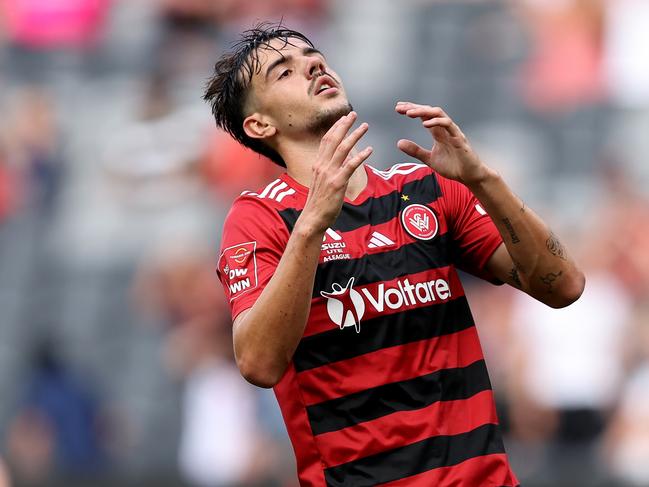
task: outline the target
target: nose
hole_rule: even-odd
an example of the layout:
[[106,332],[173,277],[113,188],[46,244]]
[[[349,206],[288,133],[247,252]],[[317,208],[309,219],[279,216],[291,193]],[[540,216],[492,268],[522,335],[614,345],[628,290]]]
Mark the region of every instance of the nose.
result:
[[319,57],[313,56],[307,56],[306,70],[309,78],[312,78],[318,74],[325,72],[325,66],[323,62]]

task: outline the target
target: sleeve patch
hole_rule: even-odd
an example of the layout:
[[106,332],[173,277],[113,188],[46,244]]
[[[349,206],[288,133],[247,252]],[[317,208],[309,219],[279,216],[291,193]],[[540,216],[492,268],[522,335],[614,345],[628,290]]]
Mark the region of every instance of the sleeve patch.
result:
[[257,241],[252,241],[225,248],[219,260],[219,270],[228,289],[229,295],[229,300],[232,301],[241,295],[256,288],[258,284],[256,254],[255,256]]

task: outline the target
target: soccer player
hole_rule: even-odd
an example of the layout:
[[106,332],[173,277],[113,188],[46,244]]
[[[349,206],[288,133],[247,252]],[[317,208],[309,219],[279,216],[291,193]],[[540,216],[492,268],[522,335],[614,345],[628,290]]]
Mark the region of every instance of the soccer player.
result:
[[296,455],[301,486],[510,486],[519,485],[509,466],[498,427],[491,387],[474,323],[456,269],[462,269],[494,283],[505,282],[556,308],[570,304],[582,294],[585,278],[548,226],[511,191],[499,174],[484,163],[472,149],[462,131],[441,108],[399,101],[394,110],[405,117],[419,118],[434,140],[431,150],[401,139],[397,147],[417,160],[380,171],[365,163],[373,149],[354,149],[369,127],[364,123],[351,130],[357,120],[340,79],[323,56],[303,34],[282,27],[262,25],[244,33],[240,41],[218,61],[205,93],[218,125],[244,145],[287,168],[283,175],[257,191],[244,191],[234,203],[225,223],[217,271],[232,308],[235,358],[243,376],[254,385],[274,388]]

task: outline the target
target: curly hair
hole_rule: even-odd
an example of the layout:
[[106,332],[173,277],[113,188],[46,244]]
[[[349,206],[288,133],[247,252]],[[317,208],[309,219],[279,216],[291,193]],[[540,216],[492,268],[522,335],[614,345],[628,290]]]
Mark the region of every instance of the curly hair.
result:
[[[242,33],[239,40],[233,44],[231,50],[220,57],[215,65],[213,74],[207,82],[203,99],[209,103],[217,125],[227,132],[236,140],[245,146],[262,155],[267,157],[280,166],[286,167],[285,162],[278,152],[260,140],[249,137],[243,129],[244,109],[253,75],[261,71],[261,64],[258,53],[261,46],[279,52],[287,45],[291,45],[291,39],[302,40],[313,48],[313,43],[304,35],[296,31],[285,28],[280,23],[274,24],[263,22]],[[284,44],[278,48],[270,45],[270,40],[279,39],[283,40]]]

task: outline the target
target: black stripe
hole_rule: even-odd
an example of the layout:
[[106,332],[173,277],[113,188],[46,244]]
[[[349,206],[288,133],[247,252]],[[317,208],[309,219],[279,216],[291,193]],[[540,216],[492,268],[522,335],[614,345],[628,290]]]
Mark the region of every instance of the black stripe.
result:
[[307,407],[307,411],[313,433],[316,435],[339,430],[354,425],[379,418],[395,412],[420,409],[439,401],[459,400],[468,398],[480,392],[491,389],[487,371],[484,360],[479,360],[466,367],[444,369],[412,379],[386,384]]
[[456,465],[468,459],[490,454],[505,453],[499,427],[493,424],[486,424],[466,433],[449,436],[436,436],[402,447],[334,467],[325,470],[325,479],[329,487],[367,487],[397,480],[437,468]]
[[330,291],[333,283],[346,284],[339,281],[344,278],[355,277],[355,286],[390,280],[407,275],[447,266],[452,263],[454,256],[453,244],[448,232],[429,241],[416,241],[394,250],[371,254],[366,254],[359,258],[355,259],[331,261],[319,265],[316,273],[314,286],[313,297],[320,297],[320,291]]
[[460,331],[472,327],[474,323],[466,298],[462,296],[447,302],[390,315],[383,315],[361,322],[361,330],[358,334],[353,327],[337,328],[303,338],[298,346],[293,358],[295,367],[298,372],[314,368],[338,361],[347,359],[384,348],[391,347]]
[[[435,174],[430,174],[422,178],[405,184],[399,189],[382,196],[369,198],[359,205],[354,205],[350,203],[344,203],[340,215],[331,228],[343,232],[351,231],[369,224],[373,226],[386,222],[394,218],[405,206],[413,203],[428,204],[434,201],[442,194]],[[286,209],[278,212],[291,232],[302,210]],[[402,194],[408,194],[409,200],[405,203],[401,198]]]

